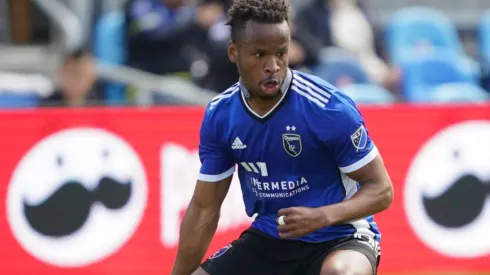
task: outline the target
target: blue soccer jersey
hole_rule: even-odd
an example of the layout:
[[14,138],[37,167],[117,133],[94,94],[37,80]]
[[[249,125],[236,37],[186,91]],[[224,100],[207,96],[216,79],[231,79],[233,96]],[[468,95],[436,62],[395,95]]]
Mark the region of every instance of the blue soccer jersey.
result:
[[[295,71],[289,71],[281,88],[282,98],[270,112],[263,116],[258,115],[249,106],[246,100],[249,94],[245,87],[239,82],[213,99],[207,106],[200,133],[199,155],[202,165],[197,179],[212,183],[231,176],[237,168],[246,210],[250,217],[257,214],[252,227],[279,239],[276,220],[278,210],[294,206],[319,207],[337,203],[350,198],[358,191],[359,184],[345,175],[363,167],[375,158],[379,152],[370,138],[362,117],[352,100],[331,85],[317,77]],[[371,236],[379,241],[380,234],[372,216],[346,224],[328,227],[298,239],[309,242],[321,242],[357,233]]]

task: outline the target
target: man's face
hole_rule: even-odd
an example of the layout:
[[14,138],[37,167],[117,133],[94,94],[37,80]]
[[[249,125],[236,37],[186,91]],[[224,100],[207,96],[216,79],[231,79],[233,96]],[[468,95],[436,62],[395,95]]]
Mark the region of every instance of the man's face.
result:
[[87,56],[85,56],[78,59],[71,59],[66,62],[60,71],[61,83],[64,96],[68,99],[78,100],[86,98],[91,89],[94,84],[96,76],[95,75],[93,62],[91,58]]
[[286,76],[288,65],[288,51],[290,40],[290,30],[288,22],[284,21],[280,23],[273,24],[261,23],[254,21],[249,21],[240,32],[237,40],[230,44],[228,52],[231,61],[237,64],[238,70],[243,81],[252,94],[263,99],[272,99],[280,94],[280,87]]

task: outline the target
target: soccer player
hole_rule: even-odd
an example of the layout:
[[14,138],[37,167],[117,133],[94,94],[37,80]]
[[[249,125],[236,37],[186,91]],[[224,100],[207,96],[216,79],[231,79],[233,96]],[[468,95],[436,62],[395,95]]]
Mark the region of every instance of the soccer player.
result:
[[[228,50],[229,59],[237,65],[240,76],[239,82],[213,99],[207,106],[200,131],[199,153],[202,164],[193,196],[181,224],[179,247],[172,275],[283,275],[376,274],[380,256],[380,233],[372,215],[388,208],[393,198],[392,184],[376,146],[370,138],[363,119],[352,100],[323,80],[288,68],[288,47],[291,37],[286,0],[235,0],[229,11],[229,24],[231,28],[231,40]],[[251,217],[257,215],[250,227],[234,241],[201,263],[216,230],[221,206],[230,186],[236,166],[247,214]]]

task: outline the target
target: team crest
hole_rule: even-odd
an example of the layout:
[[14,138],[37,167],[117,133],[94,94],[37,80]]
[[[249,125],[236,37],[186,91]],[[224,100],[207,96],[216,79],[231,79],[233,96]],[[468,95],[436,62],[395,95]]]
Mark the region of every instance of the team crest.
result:
[[367,133],[363,125],[361,125],[351,136],[351,140],[353,144],[357,151],[364,149],[366,147],[368,138],[367,135]]
[[296,134],[283,134],[283,146],[286,152],[293,157],[296,157],[301,153],[302,149],[302,144],[300,135]]

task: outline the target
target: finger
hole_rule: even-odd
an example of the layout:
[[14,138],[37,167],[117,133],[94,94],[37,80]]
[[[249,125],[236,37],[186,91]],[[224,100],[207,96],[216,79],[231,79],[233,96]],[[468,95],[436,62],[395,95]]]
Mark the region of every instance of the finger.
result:
[[286,239],[297,238],[307,235],[308,231],[304,229],[305,228],[301,226],[297,226],[295,229],[285,232],[279,232],[279,236]]
[[288,216],[278,216],[277,220],[276,218],[276,223],[279,225],[291,224],[292,223],[297,223],[296,221],[297,217],[296,216],[298,215],[290,215]]
[[283,232],[279,232],[279,234],[280,238],[287,239],[296,238],[301,236],[302,234],[298,231],[300,230],[292,230],[294,231]]
[[297,223],[297,218],[296,216],[291,214],[292,215],[288,215],[284,216],[284,223],[287,224],[293,224]]
[[288,208],[280,209],[278,212],[278,216],[286,216],[291,214],[294,213],[294,207],[290,207]]
[[295,231],[298,229],[298,225],[296,224],[284,224],[286,225],[282,225],[278,226],[278,231],[281,233],[285,233]]
[[278,216],[278,218],[276,220],[276,224],[281,225],[285,225],[286,223],[286,217],[284,216]]

